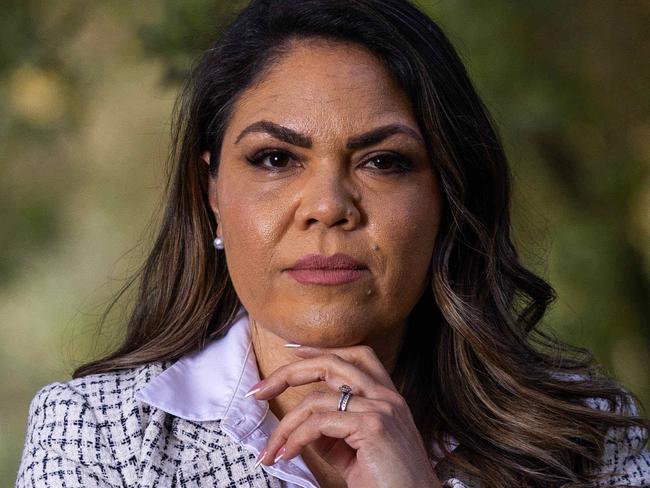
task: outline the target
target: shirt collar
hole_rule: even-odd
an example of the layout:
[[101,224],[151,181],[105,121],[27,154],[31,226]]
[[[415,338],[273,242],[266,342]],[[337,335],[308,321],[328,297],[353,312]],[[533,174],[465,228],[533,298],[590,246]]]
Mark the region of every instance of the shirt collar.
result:
[[[239,440],[260,424],[268,410],[268,400],[258,401],[252,396],[244,398],[246,392],[260,380],[257,364],[252,346],[248,315],[244,308],[240,307],[234,322],[224,336],[207,344],[204,348],[184,355],[136,393],[136,398],[176,416],[193,421],[203,421],[222,420],[222,426],[232,425]],[[247,412],[245,418],[238,415],[243,411]]]

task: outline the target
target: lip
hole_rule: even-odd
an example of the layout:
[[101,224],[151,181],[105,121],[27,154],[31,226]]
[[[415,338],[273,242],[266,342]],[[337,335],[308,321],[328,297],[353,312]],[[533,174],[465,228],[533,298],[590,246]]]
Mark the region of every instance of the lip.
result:
[[352,282],[362,278],[369,273],[368,269],[363,263],[349,255],[337,253],[331,256],[326,256],[318,254],[311,254],[304,256],[293,264],[291,267],[285,270],[289,275],[297,281],[304,284],[337,285]]
[[330,256],[326,256],[319,254],[309,254],[304,256],[295,262],[289,269],[293,270],[318,269],[324,270],[345,269],[363,269],[367,268],[363,263],[346,254],[341,253],[337,253]]

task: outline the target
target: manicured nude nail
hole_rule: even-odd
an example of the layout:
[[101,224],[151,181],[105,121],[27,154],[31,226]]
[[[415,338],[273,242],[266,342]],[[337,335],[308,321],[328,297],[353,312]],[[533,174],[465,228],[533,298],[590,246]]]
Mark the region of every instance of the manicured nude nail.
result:
[[285,452],[285,447],[283,446],[280,450],[278,456],[274,459],[274,463],[275,463],[280,460],[283,456]]
[[250,391],[245,394],[244,398],[248,397],[255,394],[256,392],[260,391],[260,387],[252,389]]
[[296,344],[288,343],[283,345],[286,347],[291,348],[297,348],[302,346],[300,344]]
[[261,390],[261,389],[264,385],[263,384],[264,380],[262,380],[252,386],[250,390],[245,394],[245,398],[256,393],[257,392]]
[[266,454],[267,450],[264,450],[258,457],[254,468],[257,469],[263,460],[263,459]]

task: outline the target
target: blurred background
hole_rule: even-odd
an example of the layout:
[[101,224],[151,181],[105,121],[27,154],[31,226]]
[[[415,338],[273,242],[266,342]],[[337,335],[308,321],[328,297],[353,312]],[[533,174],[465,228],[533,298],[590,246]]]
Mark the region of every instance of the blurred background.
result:
[[[120,339],[127,311],[118,309],[100,331],[98,323],[113,294],[144,259],[160,218],[172,104],[180,82],[194,59],[245,1],[159,0],[85,2],[81,0],[3,0],[0,21],[0,294],[0,382],[5,392],[0,399],[0,485],[9,487],[14,482],[24,441],[28,404],[38,388],[54,381],[67,381],[75,367],[110,350]],[[553,284],[559,296],[542,325],[563,339],[591,349],[607,370],[650,405],[650,139],[650,2],[645,0],[576,2],[524,0],[467,0],[425,1],[418,2],[443,27],[464,60],[479,91],[499,126],[515,177],[514,235],[524,263]]]

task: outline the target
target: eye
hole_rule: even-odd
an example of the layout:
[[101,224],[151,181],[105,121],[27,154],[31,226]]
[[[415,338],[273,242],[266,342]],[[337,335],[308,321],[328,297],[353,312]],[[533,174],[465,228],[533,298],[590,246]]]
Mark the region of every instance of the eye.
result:
[[379,172],[386,173],[401,173],[410,171],[414,165],[411,159],[396,153],[383,153],[371,157],[363,164],[372,164]]
[[294,159],[292,154],[286,151],[274,149],[268,150],[268,149],[259,152],[252,156],[246,158],[249,163],[254,166],[261,167],[272,170],[276,170],[286,168],[292,159]]
[[[249,164],[272,171],[279,171],[291,167],[291,160],[297,160],[289,151],[274,149],[266,149],[246,158]],[[375,155],[368,159],[361,165],[364,166],[369,164],[374,166],[373,170],[382,173],[404,173],[410,171],[413,166],[412,160],[398,153],[383,153]]]

